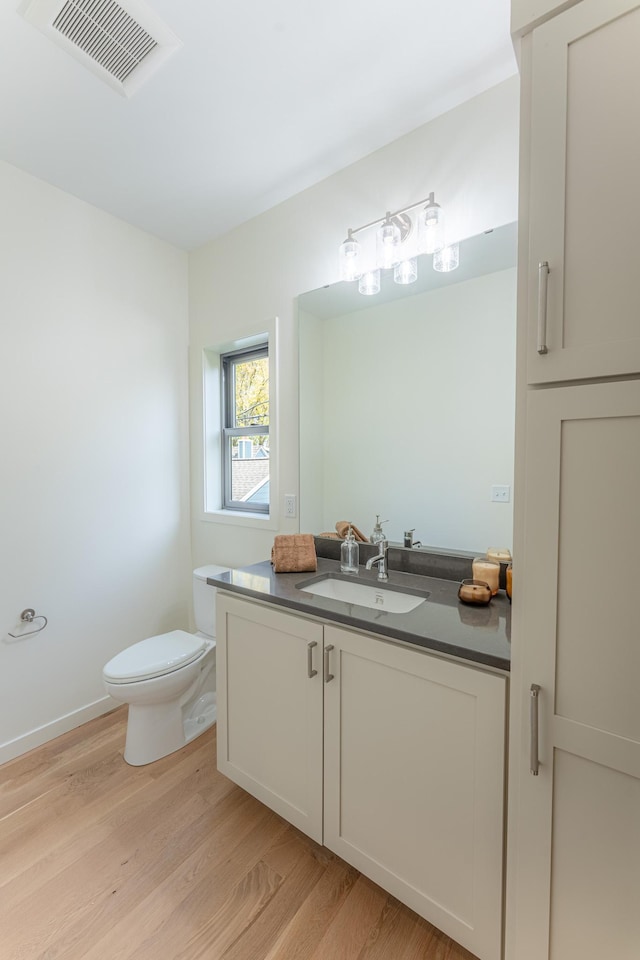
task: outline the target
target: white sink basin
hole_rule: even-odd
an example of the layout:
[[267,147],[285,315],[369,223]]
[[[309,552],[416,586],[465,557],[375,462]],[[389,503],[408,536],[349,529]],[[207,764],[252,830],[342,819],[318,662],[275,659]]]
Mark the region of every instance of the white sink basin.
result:
[[387,585],[380,587],[374,584],[360,582],[356,580],[345,580],[330,576],[313,582],[306,582],[299,585],[299,589],[315,595],[391,613],[401,614],[409,612],[425,602],[427,595],[406,592],[393,586]]

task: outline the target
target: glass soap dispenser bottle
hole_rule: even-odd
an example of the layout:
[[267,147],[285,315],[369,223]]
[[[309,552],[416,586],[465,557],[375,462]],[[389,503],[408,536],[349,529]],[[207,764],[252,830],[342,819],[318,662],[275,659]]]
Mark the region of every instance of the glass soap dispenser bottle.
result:
[[371,543],[375,544],[382,541],[386,539],[386,537],[382,529],[382,523],[386,523],[388,521],[380,521],[380,516],[376,514],[376,523],[370,538]]
[[359,559],[359,546],[352,531],[351,524],[349,526],[346,538],[341,545],[341,566],[340,568],[342,573],[351,574],[358,573]]

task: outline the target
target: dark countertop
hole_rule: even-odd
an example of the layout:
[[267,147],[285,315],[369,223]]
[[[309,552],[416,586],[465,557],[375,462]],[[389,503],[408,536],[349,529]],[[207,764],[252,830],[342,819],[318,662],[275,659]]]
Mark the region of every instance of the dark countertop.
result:
[[[294,610],[348,627],[353,627],[416,645],[447,655],[503,671],[510,670],[510,603],[502,590],[486,607],[463,604],[457,598],[459,582],[391,570],[387,586],[406,587],[413,591],[424,591],[430,594],[426,602],[408,613],[398,614],[317,596],[299,589],[299,584],[326,574],[340,575],[340,562],[319,557],[317,572],[275,574],[269,560],[208,578],[208,583],[226,591]],[[361,565],[359,574],[352,579],[386,588],[378,583],[376,570],[367,571]]]

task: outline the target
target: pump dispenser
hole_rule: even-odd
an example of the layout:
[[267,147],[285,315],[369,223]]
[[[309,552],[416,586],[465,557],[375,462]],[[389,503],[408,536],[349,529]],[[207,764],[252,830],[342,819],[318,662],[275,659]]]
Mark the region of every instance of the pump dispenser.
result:
[[353,533],[351,525],[349,526],[346,538],[341,545],[341,572],[349,574],[358,573],[359,559],[359,546]]
[[380,521],[380,516],[376,514],[376,523],[370,538],[371,543],[377,543],[382,541],[387,538],[382,530],[382,523],[388,522],[387,520],[383,521]]

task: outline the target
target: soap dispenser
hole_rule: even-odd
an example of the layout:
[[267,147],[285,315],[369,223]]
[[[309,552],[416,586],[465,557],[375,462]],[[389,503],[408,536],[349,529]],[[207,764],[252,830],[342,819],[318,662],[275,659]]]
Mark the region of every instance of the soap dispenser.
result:
[[380,516],[376,514],[376,523],[370,538],[371,543],[377,543],[382,541],[386,539],[386,536],[382,530],[382,523],[388,522],[387,520],[383,521],[380,521]]
[[349,526],[346,538],[341,545],[341,572],[349,574],[358,573],[359,559],[359,546],[352,531],[351,524]]

